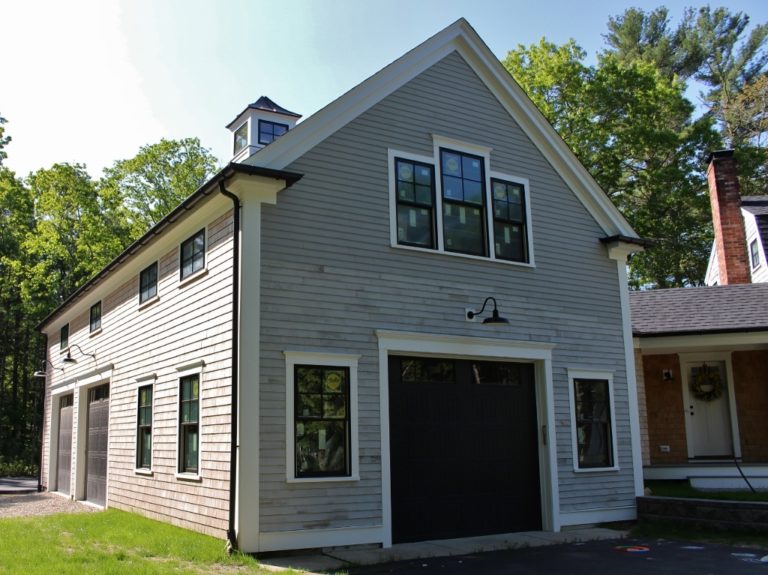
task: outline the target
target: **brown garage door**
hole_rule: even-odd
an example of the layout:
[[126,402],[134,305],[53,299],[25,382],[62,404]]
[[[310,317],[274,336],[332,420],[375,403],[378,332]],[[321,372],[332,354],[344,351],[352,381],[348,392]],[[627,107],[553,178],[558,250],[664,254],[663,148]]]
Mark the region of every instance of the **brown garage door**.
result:
[[73,395],[69,394],[59,398],[59,418],[58,435],[57,458],[57,491],[66,494],[70,494],[71,462],[73,405]]
[[109,413],[109,385],[107,384],[89,390],[88,418],[87,457],[87,477],[86,500],[104,506],[106,499],[107,457]]
[[449,538],[541,529],[541,515],[535,387],[533,364],[407,357],[391,357],[389,361],[390,385],[390,437],[393,540],[399,542]]

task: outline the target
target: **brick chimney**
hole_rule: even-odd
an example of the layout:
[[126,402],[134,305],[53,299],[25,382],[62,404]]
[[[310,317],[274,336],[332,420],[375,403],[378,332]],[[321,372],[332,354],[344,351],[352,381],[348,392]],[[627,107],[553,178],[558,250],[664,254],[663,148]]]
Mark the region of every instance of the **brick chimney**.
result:
[[740,189],[733,150],[724,150],[711,153],[708,159],[709,164],[707,173],[719,272],[719,285],[752,283],[747,254],[744,223],[741,211]]

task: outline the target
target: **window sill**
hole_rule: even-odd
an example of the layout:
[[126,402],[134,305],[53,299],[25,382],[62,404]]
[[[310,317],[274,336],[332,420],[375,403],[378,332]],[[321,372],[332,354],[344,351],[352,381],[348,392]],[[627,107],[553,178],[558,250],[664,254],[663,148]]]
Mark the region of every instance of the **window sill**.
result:
[[439,255],[443,256],[456,257],[493,263],[497,263],[505,265],[511,265],[526,268],[536,268],[533,262],[520,262],[474,255],[455,252],[443,251],[436,249],[423,248],[414,246],[410,246],[398,244],[391,244],[391,248],[402,250]]
[[139,304],[138,309],[142,310],[149,307],[159,301],[159,296],[154,296],[154,297]]
[[138,475],[152,477],[155,473],[150,469],[141,468],[137,468],[133,470],[136,475]]
[[303,477],[299,478],[295,477],[288,477],[286,480],[287,483],[329,483],[352,482],[360,481],[359,475],[351,475],[353,476],[333,477]]
[[199,474],[187,473],[176,473],[174,477],[178,480],[188,482],[195,482],[199,483],[202,482],[202,478]]
[[102,328],[97,328],[99,329],[94,330],[89,333],[89,337],[91,338],[97,336],[102,333]]
[[621,469],[617,466],[612,467],[592,468],[578,468],[574,467],[574,473],[592,473],[613,472],[617,472]]
[[59,352],[60,354],[61,355],[59,356],[68,354],[70,350],[70,347],[68,346],[64,348],[60,348]]
[[181,288],[208,274],[208,269],[209,268],[205,267],[184,278],[179,281],[178,287]]

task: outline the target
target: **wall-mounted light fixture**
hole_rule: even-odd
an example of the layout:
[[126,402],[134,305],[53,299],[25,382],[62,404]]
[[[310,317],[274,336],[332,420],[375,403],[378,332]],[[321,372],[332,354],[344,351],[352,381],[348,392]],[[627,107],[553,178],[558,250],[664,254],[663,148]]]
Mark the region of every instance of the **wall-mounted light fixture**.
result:
[[500,316],[497,307],[497,303],[494,297],[487,297],[484,302],[479,312],[469,309],[466,310],[466,319],[469,321],[474,321],[475,317],[483,313],[489,301],[493,301],[493,308],[491,317],[486,318],[481,322],[484,324],[495,324],[499,325],[504,324],[510,324],[509,320]]
[[673,379],[673,374],[671,369],[663,369],[662,371],[662,375],[663,381],[672,381]]
[[47,375],[46,369],[46,364],[51,366],[49,367],[60,370],[64,373],[64,369],[60,367],[55,367],[48,359],[43,359],[41,362],[41,369],[34,372],[32,377],[45,378]]
[[63,359],[63,363],[70,364],[74,364],[78,362],[75,359],[71,357],[71,348],[75,347],[79,350],[82,355],[91,356],[95,361],[96,357],[95,353],[90,353],[84,352],[80,346],[76,344],[71,344],[67,352],[67,356]]

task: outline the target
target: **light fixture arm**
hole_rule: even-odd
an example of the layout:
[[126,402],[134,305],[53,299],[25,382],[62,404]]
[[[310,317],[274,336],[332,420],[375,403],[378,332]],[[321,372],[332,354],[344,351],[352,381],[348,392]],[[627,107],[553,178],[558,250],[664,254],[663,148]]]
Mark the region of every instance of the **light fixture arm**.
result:
[[33,373],[33,377],[40,377],[42,378],[47,377],[46,364],[50,366],[52,369],[56,369],[60,370],[64,373],[64,368],[54,366],[48,359],[44,359],[40,361],[41,369]]
[[75,359],[71,357],[71,348],[77,348],[82,355],[91,356],[95,361],[96,357],[95,353],[88,353],[83,350],[78,344],[71,344],[67,352],[67,356],[63,360],[64,363],[72,364],[77,363]]
[[483,313],[489,301],[493,302],[492,316],[483,320],[482,324],[509,324],[509,320],[499,315],[497,303],[494,297],[490,296],[485,299],[479,312],[475,312],[474,310],[466,310],[466,320],[472,321],[476,317]]

